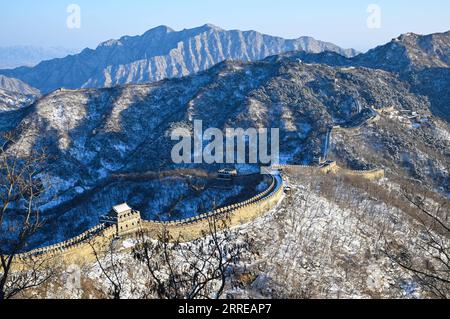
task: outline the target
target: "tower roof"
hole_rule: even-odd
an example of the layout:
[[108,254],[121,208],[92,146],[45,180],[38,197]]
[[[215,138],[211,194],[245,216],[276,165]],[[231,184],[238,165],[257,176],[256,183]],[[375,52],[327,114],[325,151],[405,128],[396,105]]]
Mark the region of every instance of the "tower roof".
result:
[[113,207],[113,211],[118,214],[124,213],[129,211],[132,210],[128,205],[127,203],[124,203]]

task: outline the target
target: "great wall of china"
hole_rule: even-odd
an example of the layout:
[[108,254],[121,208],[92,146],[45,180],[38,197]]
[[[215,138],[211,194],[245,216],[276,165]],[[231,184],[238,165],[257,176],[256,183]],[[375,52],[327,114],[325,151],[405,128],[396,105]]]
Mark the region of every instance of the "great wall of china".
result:
[[[283,197],[283,181],[280,176],[270,175],[266,175],[266,178],[270,179],[270,185],[265,190],[253,197],[245,201],[217,209],[211,212],[199,215],[188,219],[166,222],[162,222],[141,220],[139,228],[129,233],[131,235],[141,230],[150,238],[157,239],[164,230],[168,232],[172,238],[179,239],[186,242],[202,237],[209,228],[210,221],[212,217],[222,220],[226,219],[229,227],[241,225],[249,222],[263,215],[277,205]],[[27,261],[38,258],[43,258],[66,265],[70,265],[74,264],[81,265],[95,261],[95,257],[93,253],[93,247],[99,249],[110,242],[117,237],[117,229],[118,225],[107,225],[102,223],[76,237],[58,244],[41,248],[16,256],[18,270],[26,267]]]
[[[227,218],[228,226],[232,227],[245,224],[262,216],[276,206],[283,197],[283,182],[281,176],[267,175],[272,181],[269,187],[257,195],[245,201],[214,210],[214,211],[183,220],[164,222],[141,220],[139,229],[143,231],[149,238],[156,239],[165,230],[174,238],[187,242],[202,237],[209,228],[210,219],[214,217],[219,220]],[[117,237],[119,225],[109,225],[102,223],[76,237],[58,244],[37,249],[17,256],[19,264],[27,265],[27,260],[41,257],[60,262],[66,265],[91,263],[95,261],[93,253],[93,247],[100,249]],[[365,171],[354,171],[340,168],[334,161],[323,166],[289,165],[278,165],[271,168],[290,173],[301,173],[307,170],[315,170],[325,173],[341,173],[352,176],[358,176],[372,180],[384,177],[384,171],[380,169]],[[132,230],[129,235],[133,234]]]
[[332,161],[332,162],[325,163],[319,166],[299,165],[276,165],[272,168],[285,171],[291,173],[300,173],[304,172],[308,170],[314,170],[318,171],[322,173],[339,173],[348,176],[355,176],[364,178],[370,180],[375,180],[383,178],[385,176],[385,172],[383,169],[361,170],[353,170],[340,167],[336,162]]
[[360,170],[356,170],[344,168],[341,167],[334,161],[329,160],[329,153],[331,148],[333,133],[337,131],[354,134],[358,134],[362,126],[367,124],[376,122],[380,119],[380,115],[375,110],[371,109],[372,115],[366,120],[353,127],[332,126],[328,131],[326,136],[323,154],[323,161],[318,165],[292,165],[286,164],[278,165],[274,165],[273,168],[293,173],[300,173],[309,170],[317,170],[322,173],[339,173],[348,176],[355,176],[364,178],[370,180],[375,180],[383,178],[385,175],[384,169]]
[[[278,175],[264,175],[271,180],[270,186],[259,194],[247,200],[187,219],[167,222],[139,220],[139,227],[128,233],[132,234],[140,230],[144,231],[149,238],[156,239],[164,230],[168,232],[172,238],[176,238],[186,242],[202,237],[209,227],[210,219],[214,217],[219,220],[227,218],[228,226],[232,227],[247,223],[263,215],[275,207],[283,197],[283,179]],[[66,265],[90,263],[94,261],[93,246],[98,248],[110,243],[113,239],[118,237],[118,225],[109,225],[102,223],[76,237],[58,244],[38,249],[16,256],[18,270],[26,267],[27,261],[36,258],[50,258]],[[383,178],[385,174],[384,169],[362,170],[353,170],[342,168],[334,161],[327,161],[317,165],[274,165],[270,169],[284,171],[290,173],[300,173],[309,170],[316,170],[322,173],[339,173],[349,176],[357,176],[372,180]],[[376,114],[356,127],[348,128],[338,127],[332,127],[328,134],[324,151],[325,158],[328,157],[333,131],[338,130],[353,132],[358,131],[362,125],[375,121],[380,117],[375,111]]]

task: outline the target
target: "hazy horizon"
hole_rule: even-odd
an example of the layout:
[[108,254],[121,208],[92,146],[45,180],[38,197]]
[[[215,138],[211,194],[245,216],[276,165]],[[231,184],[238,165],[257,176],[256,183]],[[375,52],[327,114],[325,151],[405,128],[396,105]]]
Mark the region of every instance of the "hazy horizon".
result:
[[[331,42],[343,47],[364,51],[387,42],[403,33],[412,32],[422,34],[450,31],[450,2],[443,0],[430,0],[426,4],[404,0],[390,1],[366,1],[348,0],[337,3],[330,1],[311,3],[306,1],[288,0],[275,2],[267,0],[229,1],[225,3],[202,0],[191,2],[179,0],[164,1],[156,0],[151,2],[139,0],[131,2],[123,0],[90,2],[86,0],[67,2],[19,0],[14,2],[1,2],[0,7],[0,46],[5,47],[23,45],[71,48],[81,50],[87,47],[94,48],[101,42],[111,39],[116,39],[126,35],[132,36],[139,35],[156,26],[166,25],[176,30],[188,29],[210,23],[225,29],[253,30],[270,35],[286,38],[297,38],[303,36],[311,36],[319,40]],[[68,28],[67,21],[73,12],[70,8],[71,3],[80,9],[80,27]],[[379,25],[371,28],[366,22],[374,13],[374,8],[379,11]]]

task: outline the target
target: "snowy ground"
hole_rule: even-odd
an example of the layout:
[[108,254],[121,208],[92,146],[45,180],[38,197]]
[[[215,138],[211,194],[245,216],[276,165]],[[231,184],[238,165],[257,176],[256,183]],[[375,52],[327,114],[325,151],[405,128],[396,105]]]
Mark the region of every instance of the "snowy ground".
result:
[[[247,235],[256,240],[257,254],[244,259],[235,270],[236,276],[233,280],[233,286],[229,285],[225,296],[239,298],[243,297],[258,298],[424,298],[429,297],[411,275],[389,259],[384,252],[386,239],[392,239],[408,248],[412,253],[416,250],[420,236],[415,221],[400,210],[392,207],[347,184],[338,182],[331,183],[332,176],[296,176],[290,175],[286,177],[294,193],[286,197],[280,205],[265,216],[251,223],[232,229],[238,238]],[[99,269],[98,265],[94,264],[86,269],[80,270],[81,277],[77,287],[76,271],[66,270],[61,279],[40,290],[39,295],[44,297],[107,298],[108,282]],[[133,246],[133,242],[129,240],[122,243],[123,250],[119,258],[125,269],[120,275],[126,285],[123,298],[139,298],[145,290],[148,274],[138,266],[127,249]],[[251,279],[236,285],[237,277],[245,273]],[[382,181],[386,186],[389,181]]]

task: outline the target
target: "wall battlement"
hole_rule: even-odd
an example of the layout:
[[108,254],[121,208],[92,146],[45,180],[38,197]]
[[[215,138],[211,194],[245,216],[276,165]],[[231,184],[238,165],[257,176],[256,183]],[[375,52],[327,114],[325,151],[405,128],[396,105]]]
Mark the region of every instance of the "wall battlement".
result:
[[[184,241],[191,241],[202,237],[209,228],[209,218],[227,219],[229,226],[233,227],[247,223],[263,215],[276,206],[283,196],[283,182],[280,176],[268,175],[271,180],[270,186],[260,193],[249,199],[242,202],[219,208],[210,212],[193,217],[174,221],[152,221],[140,220],[140,227],[126,234],[131,235],[142,229],[150,238],[157,239],[164,229],[174,238]],[[61,262],[66,265],[95,262],[92,247],[102,247],[124,233],[119,233],[118,225],[102,223],[81,234],[64,242],[30,251],[16,256],[16,269],[23,269],[29,260],[35,258],[48,258],[55,261]],[[321,166],[299,165],[276,165],[271,168],[295,173],[307,170],[317,170],[323,173],[342,173],[348,176],[359,176],[371,180],[375,180],[384,177],[384,170],[378,169],[363,171],[345,169],[338,166],[336,162],[329,162]]]
[[[145,232],[150,238],[157,239],[163,230],[168,231],[172,238],[184,241],[191,241],[201,237],[209,228],[209,219],[216,216],[219,220],[227,218],[230,227],[241,225],[251,221],[261,216],[276,206],[283,196],[283,180],[278,176],[267,175],[271,178],[271,183],[268,188],[255,196],[245,201],[217,209],[211,212],[199,215],[195,217],[174,221],[162,222],[164,221],[150,221],[140,220],[140,226],[127,233],[128,236],[141,230]],[[110,243],[113,239],[125,234],[118,231],[120,226],[111,224],[102,223],[76,237],[58,244],[41,248],[16,256],[16,264],[15,269],[25,269],[28,260],[36,258],[47,258],[50,260],[61,262],[66,265],[77,264],[83,264],[95,261],[95,257],[93,253],[92,247],[102,247],[105,243]]]
[[[272,166],[272,169],[278,169],[293,172],[299,172],[307,170],[316,170],[322,173],[340,173],[349,176],[356,176],[368,179],[369,180],[375,180],[383,178],[385,175],[384,169],[362,170],[353,170],[340,167],[335,161],[328,160],[320,165],[276,165]],[[334,132],[339,131],[355,135],[359,134],[363,126],[367,124],[374,123],[380,120],[380,116],[379,113],[372,109],[373,115],[365,121],[354,127],[344,127],[337,125],[330,127],[326,141],[325,149],[323,157],[326,161],[328,158],[328,154],[331,147],[333,134]]]
[[342,168],[335,162],[330,162],[322,166],[316,165],[274,165],[273,168],[295,173],[300,172],[307,170],[316,170],[322,173],[340,173],[349,176],[357,176],[365,178],[369,180],[375,180],[383,178],[385,175],[384,169],[362,170],[354,170]]

